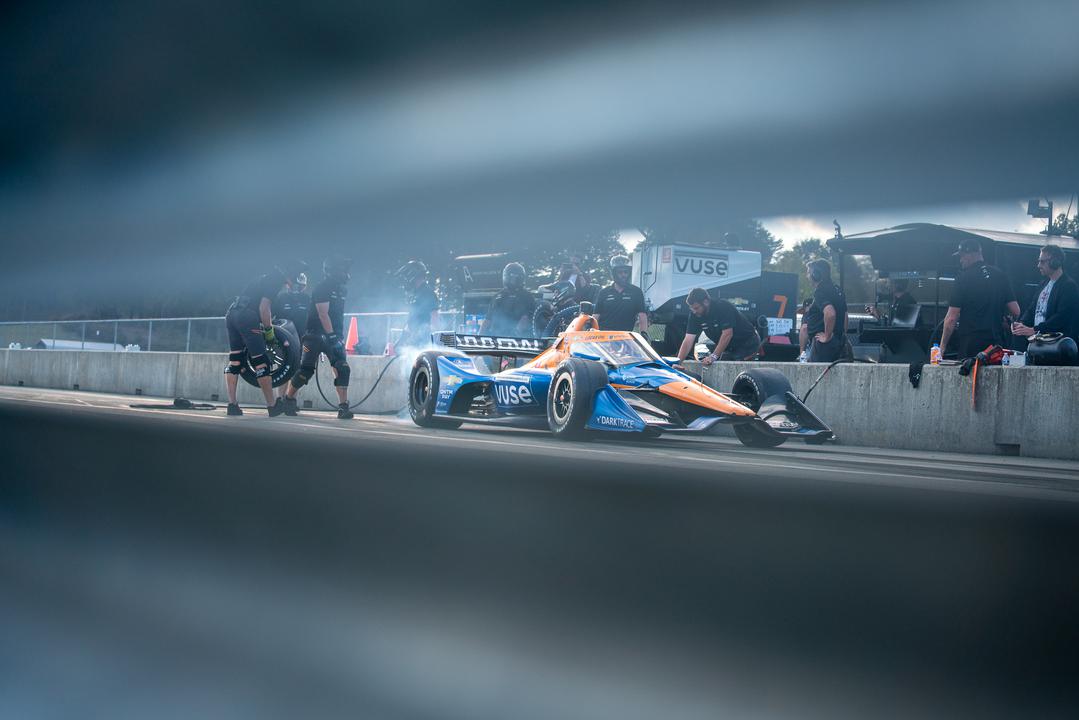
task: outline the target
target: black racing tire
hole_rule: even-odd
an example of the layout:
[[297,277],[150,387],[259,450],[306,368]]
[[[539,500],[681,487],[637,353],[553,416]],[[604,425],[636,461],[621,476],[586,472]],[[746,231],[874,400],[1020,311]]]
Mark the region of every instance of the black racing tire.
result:
[[[733,384],[732,395],[736,396],[755,412],[759,411],[765,400],[772,395],[781,395],[791,389],[790,381],[779,371],[769,368],[755,368],[740,373]],[[784,443],[787,437],[764,431],[755,421],[733,425],[734,432],[743,445],[750,447],[775,447]]]
[[556,311],[552,303],[545,300],[539,302],[533,314],[532,320],[533,332],[534,337],[539,338],[545,337],[544,332],[548,324],[553,317]]
[[435,351],[425,351],[417,357],[410,375],[408,405],[411,418],[419,427],[456,429],[461,426],[461,421],[437,417],[435,413],[440,383],[437,361],[438,356],[446,354]]
[[756,412],[760,409],[766,399],[773,395],[782,395],[793,388],[785,375],[779,371],[771,368],[755,368],[741,372],[733,384],[732,393],[740,398],[747,398],[746,405]]
[[[299,339],[291,328],[291,324],[286,321],[274,322],[274,330],[277,342],[267,345],[267,355],[271,362],[271,371],[270,375],[273,388],[282,386],[290,380],[299,369],[302,351],[302,347]],[[241,377],[250,385],[258,387],[258,379],[253,368],[250,363],[249,357],[246,353],[241,366]]]
[[547,415],[549,428],[555,437],[566,439],[583,439],[586,435],[586,425],[592,413],[596,393],[609,383],[606,367],[600,363],[582,358],[571,357],[563,361],[554,373],[547,396]]

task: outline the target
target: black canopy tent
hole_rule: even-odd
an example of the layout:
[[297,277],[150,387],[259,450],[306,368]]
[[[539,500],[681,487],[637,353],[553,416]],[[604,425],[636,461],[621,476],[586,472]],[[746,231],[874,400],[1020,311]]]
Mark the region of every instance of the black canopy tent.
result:
[[[999,267],[1008,275],[1021,307],[1026,307],[1032,300],[1041,279],[1035,265],[1039,248],[1047,244],[1059,245],[1065,252],[1065,268],[1068,273],[1079,277],[1079,240],[1068,236],[1052,236],[957,227],[926,223],[912,223],[889,228],[833,238],[826,243],[837,256],[841,286],[845,284],[843,257],[847,255],[868,256],[875,270],[882,275],[902,276],[907,274],[933,279],[935,298],[931,312],[923,304],[922,317],[931,324],[924,332],[938,325],[943,317],[942,301],[947,302],[948,296],[941,296],[941,279],[954,279],[959,270],[958,260],[954,255],[960,241],[973,238],[981,243],[986,261]],[[927,340],[918,332],[874,328],[868,333],[861,327],[858,335],[866,340],[878,340],[877,335],[894,335],[908,341],[907,335],[915,337],[919,346]],[[904,359],[914,359],[912,350],[903,354]]]
[[[1002,268],[1009,276],[1022,305],[1030,292],[1041,283],[1036,267],[1037,249],[1047,244],[1056,244],[1066,251],[1066,272],[1079,276],[1079,240],[1071,237],[986,230],[925,223],[912,223],[889,228],[829,239],[827,243],[832,250],[842,255],[869,255],[874,268],[881,274],[915,273],[934,278],[954,278],[959,268],[957,258],[952,256],[961,240],[973,238],[981,242],[986,261]],[[839,262],[842,283],[843,263]]]

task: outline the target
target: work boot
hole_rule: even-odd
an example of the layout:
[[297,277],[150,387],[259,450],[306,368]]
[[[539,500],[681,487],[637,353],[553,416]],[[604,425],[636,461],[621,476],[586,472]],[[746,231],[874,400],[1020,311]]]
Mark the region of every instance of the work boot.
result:
[[227,416],[242,416],[243,412],[239,405],[235,403],[229,403],[227,406]]
[[285,397],[284,400],[285,414],[294,417],[298,415],[298,403],[296,398]]
[[285,407],[282,398],[278,398],[274,405],[267,407],[269,417],[276,417],[285,413]]
[[354,416],[354,414],[349,407],[348,403],[346,402],[338,405],[338,411],[337,415],[338,419],[352,419]]

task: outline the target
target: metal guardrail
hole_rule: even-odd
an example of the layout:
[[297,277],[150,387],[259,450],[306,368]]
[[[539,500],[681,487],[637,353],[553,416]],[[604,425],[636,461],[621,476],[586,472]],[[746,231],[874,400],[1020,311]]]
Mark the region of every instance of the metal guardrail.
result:
[[[176,352],[220,352],[228,349],[228,338],[223,316],[212,317],[52,321],[0,322],[0,349],[16,344],[25,349],[37,348],[112,351],[138,350]],[[361,341],[365,339],[372,353],[381,354],[388,340],[399,336],[407,312],[389,312],[385,313],[346,313],[346,324],[356,317]],[[443,329],[456,329],[463,315],[455,311],[440,312]]]

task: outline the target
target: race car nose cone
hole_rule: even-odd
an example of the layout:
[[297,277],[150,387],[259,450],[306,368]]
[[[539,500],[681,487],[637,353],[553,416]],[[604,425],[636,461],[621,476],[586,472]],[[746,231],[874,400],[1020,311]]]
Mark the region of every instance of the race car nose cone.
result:
[[659,386],[658,390],[662,393],[683,401],[728,415],[739,416],[754,416],[755,412],[720,393],[699,382],[679,381],[673,381]]

